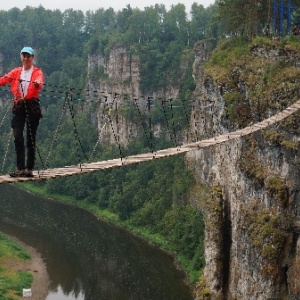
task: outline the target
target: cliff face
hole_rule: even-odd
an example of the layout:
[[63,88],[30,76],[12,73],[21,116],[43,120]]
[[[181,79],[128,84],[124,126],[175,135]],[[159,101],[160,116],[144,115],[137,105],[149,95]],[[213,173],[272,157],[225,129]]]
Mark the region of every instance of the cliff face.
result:
[[139,67],[139,61],[138,57],[132,54],[127,46],[117,46],[119,47],[112,48],[107,59],[105,59],[101,54],[90,55],[88,59],[87,89],[93,91],[97,91],[99,95],[104,94],[113,94],[117,96],[126,94],[131,95],[138,98],[140,94],[139,85],[140,80]]
[[[299,148],[300,134],[300,119],[298,113],[269,129],[204,150],[194,151],[187,154],[187,162],[193,168],[199,184],[205,183],[211,190],[204,204],[197,203],[197,196],[193,198],[193,205],[201,206],[204,212],[206,225],[205,248],[206,265],[204,275],[199,282],[197,294],[199,299],[300,299],[300,282],[299,278],[300,264],[300,152]],[[196,47],[196,57],[194,65],[194,75],[197,86],[194,95],[196,102],[191,127],[195,139],[222,134],[266,118],[297,100],[299,83],[299,60],[297,52],[275,47],[251,47],[237,64],[231,63],[227,72],[223,77],[221,68],[217,70],[214,77],[212,69],[206,72],[204,66],[208,53],[206,43],[199,43]],[[277,72],[274,71],[278,65],[282,65]],[[267,75],[273,70],[272,76]]]
[[122,116],[118,114],[118,120],[114,117],[117,113],[116,110],[120,109],[123,102],[124,104],[124,95],[130,95],[139,99],[140,93],[140,85],[139,62],[138,57],[132,54],[127,46],[119,46],[112,49],[106,59],[100,54],[90,55],[88,59],[88,67],[86,89],[91,92],[91,96],[95,95],[102,103],[97,113],[99,136],[102,142],[107,143],[114,144],[118,143],[126,145],[132,136],[136,136],[137,129],[134,124],[127,122]]
[[[206,149],[187,153],[187,163],[194,171],[198,184],[198,189],[191,199],[191,205],[204,211],[205,217],[205,252],[206,264],[204,276],[199,280],[197,294],[199,299],[300,299],[300,282],[298,278],[300,270],[300,149],[299,113],[263,131]],[[235,60],[231,58],[226,66],[203,66],[209,61],[210,47],[208,43],[200,42],[195,47],[195,59],[193,70],[196,87],[193,97],[189,139],[194,141],[215,136],[244,127],[271,116],[297,100],[299,95],[300,72],[297,68],[300,64],[299,52],[290,49],[274,46],[259,46],[253,45]],[[108,58],[104,59],[101,55],[90,56],[89,63],[87,89],[107,95],[107,107],[103,103],[98,112],[99,137],[113,144],[117,138],[120,144],[127,144],[131,136],[136,136],[138,129],[135,125],[119,116],[118,120],[112,116],[125,100],[123,96],[127,94],[137,98],[140,105],[149,95],[141,95],[140,84],[139,59],[131,54],[127,47],[121,46],[112,50]],[[151,96],[177,98],[179,91],[178,87],[169,87],[163,91],[152,91]],[[219,51],[228,51],[226,47]]]
[[[161,98],[165,99],[172,98],[177,98],[179,94],[179,86],[169,86],[165,89],[154,90],[147,94],[143,94],[140,87],[140,61],[138,55],[132,53],[128,46],[122,45],[111,49],[107,58],[100,54],[89,55],[86,89],[91,93],[90,97],[96,96],[101,99],[102,104],[98,112],[98,119],[99,139],[107,143],[115,144],[118,143],[126,146],[131,139],[136,137],[138,133],[140,125],[136,126],[133,122],[129,122],[116,111],[121,110],[126,106],[126,99],[134,100],[143,112],[148,103],[148,98],[155,99]],[[159,135],[160,129],[157,125],[153,127],[155,135]],[[182,66],[184,72],[186,66]]]

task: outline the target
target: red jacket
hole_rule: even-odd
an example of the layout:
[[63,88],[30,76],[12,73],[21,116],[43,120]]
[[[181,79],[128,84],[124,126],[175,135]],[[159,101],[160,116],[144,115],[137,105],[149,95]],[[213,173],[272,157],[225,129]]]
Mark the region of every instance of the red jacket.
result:
[[[0,77],[0,86],[5,85],[9,83],[11,83],[11,92],[15,97],[13,102],[17,102],[22,96],[20,92],[19,87],[20,81],[19,81],[22,70],[22,67],[18,67],[5,74],[4,76]],[[25,99],[26,100],[33,98],[39,98],[39,93],[43,86],[44,81],[44,77],[43,73],[41,69],[34,66],[33,65],[33,69],[30,81],[28,88],[27,95]],[[33,83],[36,81],[40,83],[38,87],[35,87]]]

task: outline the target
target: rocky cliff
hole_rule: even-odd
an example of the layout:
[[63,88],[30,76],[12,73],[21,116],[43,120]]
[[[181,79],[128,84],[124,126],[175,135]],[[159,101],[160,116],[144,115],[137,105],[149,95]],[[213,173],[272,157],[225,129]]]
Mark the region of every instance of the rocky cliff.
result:
[[[204,274],[198,283],[197,295],[199,299],[300,299],[300,238],[300,152],[299,148],[300,134],[300,117],[299,113],[263,131],[207,149],[188,153],[187,162],[194,170],[198,183],[209,188],[205,201],[194,195],[192,204],[202,209],[205,215],[206,230],[205,243],[205,253],[206,265]],[[228,43],[212,54],[211,63],[205,64],[208,56],[207,45],[200,42],[196,47],[196,57],[194,65],[194,77],[197,84],[194,96],[197,101],[190,128],[196,139],[225,133],[258,121],[270,116],[298,100],[300,73],[299,68],[299,52],[287,46],[271,44],[261,45],[253,44],[246,47],[242,54],[234,54],[234,48],[228,52]],[[233,55],[234,59],[229,59],[225,65],[226,55]],[[221,62],[215,62],[221,57]]]
[[[187,164],[194,172],[198,185],[191,198],[191,204],[204,212],[206,225],[205,246],[206,267],[203,275],[197,283],[197,299],[300,299],[300,238],[300,153],[299,148],[300,136],[299,125],[300,121],[299,113],[263,131],[206,149],[190,152],[187,156]],[[263,44],[247,43],[242,46],[227,42],[211,55],[211,48],[208,42],[199,42],[195,47],[195,61],[193,67],[193,75],[196,85],[196,89],[193,95],[193,109],[191,116],[189,142],[199,140],[242,128],[272,115],[299,99],[300,72],[298,68],[300,61],[299,51],[291,46],[269,43]],[[109,101],[123,101],[126,94],[137,98],[140,103],[150,95],[141,95],[140,84],[139,60],[137,56],[132,55],[127,47],[121,46],[112,50],[107,59],[99,55],[90,56],[87,86],[89,90],[111,95]],[[108,124],[110,111],[104,106],[98,111],[99,135],[111,142],[117,137],[119,143],[126,145],[131,135],[136,135],[137,131],[136,125],[127,121],[120,116],[117,123],[112,117],[114,130]],[[153,91],[152,96],[177,98],[179,91],[178,87],[169,87],[164,91]]]
[[[89,98],[95,96],[101,99],[102,104],[98,112],[98,119],[99,139],[114,144],[127,145],[131,138],[135,138],[142,124],[134,124],[131,119],[129,123],[122,113],[118,113],[117,110],[121,110],[127,105],[126,100],[134,101],[139,107],[140,111],[145,111],[150,99],[151,99],[151,105],[155,105],[155,100],[162,99],[177,98],[179,94],[179,87],[175,85],[168,86],[164,89],[158,89],[145,94],[141,91],[140,84],[141,80],[140,71],[140,60],[138,54],[134,53],[127,45],[119,45],[111,49],[108,56],[104,56],[101,54],[90,55],[88,59],[88,68],[86,86],[86,90],[90,92]],[[159,135],[160,130],[160,126],[154,125],[154,134]],[[183,74],[187,66],[183,64],[181,67]]]

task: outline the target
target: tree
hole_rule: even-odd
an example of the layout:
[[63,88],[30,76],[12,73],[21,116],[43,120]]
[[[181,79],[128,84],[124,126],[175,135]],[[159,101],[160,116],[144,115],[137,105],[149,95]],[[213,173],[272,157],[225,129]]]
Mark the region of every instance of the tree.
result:
[[227,30],[227,35],[245,35],[251,37],[261,33],[261,31],[268,18],[269,4],[267,1],[257,0],[216,0],[220,10],[220,19],[224,21],[224,24]]

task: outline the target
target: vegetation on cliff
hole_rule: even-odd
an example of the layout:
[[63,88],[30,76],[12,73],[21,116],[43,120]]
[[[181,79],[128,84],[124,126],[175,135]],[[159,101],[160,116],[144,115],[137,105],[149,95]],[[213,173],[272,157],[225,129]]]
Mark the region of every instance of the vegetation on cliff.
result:
[[[298,89],[300,81],[300,71],[298,67],[300,48],[300,39],[294,36],[290,36],[279,40],[271,37],[266,37],[258,36],[250,40],[248,37],[243,36],[232,39],[225,40],[212,54],[204,69],[204,74],[205,80],[210,80],[220,87],[220,92],[225,102],[226,120],[227,126],[234,128],[242,128],[251,124],[262,120],[285,108],[296,101],[299,97]],[[299,147],[299,142],[293,139],[293,135],[299,133],[298,118],[299,114],[295,114],[278,124],[263,131],[264,139],[271,144],[285,148],[291,151],[297,151]]]
[[[299,112],[283,121],[262,131],[243,138],[238,163],[239,171],[245,176],[248,187],[254,190],[256,197],[250,198],[243,195],[239,206],[241,218],[239,222],[235,220],[240,226],[234,234],[241,236],[251,254],[246,258],[252,261],[254,270],[262,277],[272,281],[274,286],[280,286],[286,278],[286,261],[290,255],[293,259],[294,251],[292,247],[294,204],[291,189],[297,182],[285,175],[281,174],[281,164],[288,164],[290,172],[295,172],[297,167],[294,163],[299,155]],[[231,39],[226,39],[212,54],[204,69],[204,80],[218,87],[223,100],[226,117],[220,121],[224,127],[233,130],[245,127],[269,117],[280,111],[299,100],[299,65],[300,42],[299,37],[291,36],[280,39],[259,36],[250,39],[247,35]],[[197,285],[197,294],[199,299],[209,299],[210,292],[207,288],[206,280],[202,276]],[[216,222],[213,228],[206,227],[215,237],[222,233],[225,225],[221,222]],[[211,219],[218,211],[218,201],[214,200],[213,211],[205,210]],[[281,297],[288,297],[288,291],[283,289],[280,293]],[[217,255],[215,264],[219,266],[219,259]],[[251,260],[250,256],[254,256],[256,260]]]

